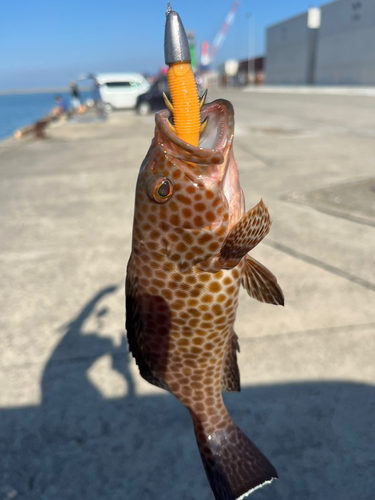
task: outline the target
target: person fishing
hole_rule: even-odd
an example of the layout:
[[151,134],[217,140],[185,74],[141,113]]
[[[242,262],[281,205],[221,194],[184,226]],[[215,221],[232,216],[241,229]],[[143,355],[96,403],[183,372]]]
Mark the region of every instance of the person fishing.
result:
[[32,124],[18,130],[14,133],[14,137],[18,139],[29,134],[33,133],[37,139],[46,139],[45,128],[53,121],[57,120],[66,116],[69,114],[69,110],[68,106],[61,95],[57,94],[54,98],[55,104],[56,104],[48,114],[43,117]]
[[70,84],[70,88],[71,98],[70,100],[73,110],[78,112],[80,110],[81,106],[81,99],[79,90],[77,84],[73,80]]

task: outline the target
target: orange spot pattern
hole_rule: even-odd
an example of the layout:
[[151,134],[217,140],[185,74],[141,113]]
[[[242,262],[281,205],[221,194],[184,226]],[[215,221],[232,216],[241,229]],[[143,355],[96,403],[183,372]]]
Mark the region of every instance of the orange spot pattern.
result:
[[[219,207],[223,213],[228,215],[228,207],[220,194],[192,183],[179,168],[162,155],[158,146],[154,146],[150,156],[154,161],[152,170],[146,170],[144,176],[140,175],[137,187],[134,224],[133,241],[133,251],[128,270],[128,286],[138,298],[136,311],[142,316],[142,329],[138,342],[154,372],[178,398],[182,403],[200,414],[205,410],[201,416],[208,426],[226,426],[229,418],[223,406],[221,390],[222,366],[225,350],[231,348],[234,317],[228,317],[237,307],[241,275],[241,265],[235,270],[220,270],[216,273],[200,271],[194,264],[212,257],[220,248],[228,231],[228,222],[217,215]],[[152,182],[163,174],[168,161],[168,177],[173,185],[173,196],[164,204],[158,204],[150,195],[144,196]],[[209,229],[210,225],[218,220],[223,220],[214,230]],[[230,294],[226,283],[232,284]],[[132,269],[136,274],[132,283]]]

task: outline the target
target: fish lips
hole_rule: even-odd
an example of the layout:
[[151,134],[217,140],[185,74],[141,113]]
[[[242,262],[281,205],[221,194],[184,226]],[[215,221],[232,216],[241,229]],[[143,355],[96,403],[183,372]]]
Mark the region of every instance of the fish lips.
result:
[[225,174],[226,160],[233,143],[234,123],[234,112],[232,104],[228,100],[219,99],[203,106],[201,110],[201,122],[208,118],[207,126],[200,137],[199,146],[194,146],[179,138],[171,129],[169,124],[170,112],[166,109],[158,112],[155,117],[156,125],[155,138],[166,155],[173,159],[189,178],[196,183],[202,182],[206,185],[216,181],[220,183]]

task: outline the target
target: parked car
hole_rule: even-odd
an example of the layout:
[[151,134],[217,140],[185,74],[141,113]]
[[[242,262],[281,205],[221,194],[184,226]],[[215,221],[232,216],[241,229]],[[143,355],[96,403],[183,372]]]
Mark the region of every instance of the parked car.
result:
[[143,116],[162,109],[166,108],[163,96],[163,91],[170,100],[170,96],[167,77],[162,77],[155,82],[147,92],[142,94],[138,96],[136,106],[137,113]]
[[136,105],[138,96],[148,91],[150,87],[150,85],[142,75],[137,73],[101,73],[95,75],[95,80],[99,86],[100,95],[106,112],[110,112],[114,109],[129,108],[134,108]]

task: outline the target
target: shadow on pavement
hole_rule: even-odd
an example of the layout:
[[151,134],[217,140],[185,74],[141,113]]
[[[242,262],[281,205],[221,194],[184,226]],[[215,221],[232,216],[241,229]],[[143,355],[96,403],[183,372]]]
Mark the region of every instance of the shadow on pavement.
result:
[[[109,309],[100,305],[101,300],[114,292],[117,286],[110,286],[98,292],[66,327],[66,332],[47,364],[42,379],[42,402],[41,406],[0,409],[0,498],[51,500],[205,500],[212,499],[197,449],[189,414],[172,396],[163,392],[149,396],[135,396],[125,343],[115,349],[111,339],[99,336],[97,331],[82,332],[84,323],[94,315],[104,323]],[[274,464],[279,474],[279,480],[252,495],[253,500],[328,500],[373,500],[375,490],[375,432],[373,422],[375,411],[375,389],[371,386],[346,382],[313,382],[284,384],[243,388],[242,393],[225,395],[226,403],[233,418]],[[109,353],[112,359],[112,369],[124,377],[128,388],[126,397],[105,399],[92,384],[87,376],[87,371],[98,358]]]

